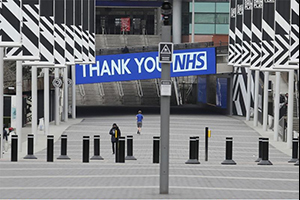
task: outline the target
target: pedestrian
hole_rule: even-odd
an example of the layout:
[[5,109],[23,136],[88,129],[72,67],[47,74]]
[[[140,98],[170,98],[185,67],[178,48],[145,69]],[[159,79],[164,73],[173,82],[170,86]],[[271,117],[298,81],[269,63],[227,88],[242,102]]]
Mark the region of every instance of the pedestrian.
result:
[[142,125],[143,117],[142,112],[143,111],[139,110],[137,116],[136,114],[137,126],[137,134],[140,134],[141,133]]
[[[7,151],[7,147],[6,149],[8,141],[8,136],[9,134],[5,128],[5,126],[3,126],[3,137],[1,138],[3,138],[2,142],[3,140],[2,148],[3,146],[3,150]],[[4,151],[3,152],[4,154]]]
[[111,136],[112,150],[112,154],[115,154],[115,149],[116,145],[115,145],[118,141],[119,137],[121,136],[121,132],[119,128],[115,122],[112,126],[112,127],[109,132],[109,133]]

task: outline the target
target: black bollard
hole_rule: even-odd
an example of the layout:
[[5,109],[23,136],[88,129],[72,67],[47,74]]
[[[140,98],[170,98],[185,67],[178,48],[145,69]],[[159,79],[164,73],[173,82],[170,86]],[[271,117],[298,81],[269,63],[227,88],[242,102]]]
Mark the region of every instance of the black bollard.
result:
[[118,153],[118,160],[115,161],[118,163],[125,163],[125,137],[119,137],[119,138],[118,142],[119,146],[117,149]]
[[260,165],[272,165],[272,164],[269,160],[269,140],[268,138],[264,138],[262,141],[262,160],[257,164]]
[[196,159],[199,160],[199,141],[200,137],[199,136],[195,136],[196,142]]
[[293,165],[298,166],[299,166],[299,158],[300,150],[299,146],[300,148],[299,141],[299,135],[298,138],[298,147],[297,160],[295,164]]
[[133,155],[133,136],[127,136],[127,157],[126,155],[125,160],[137,160]]
[[260,137],[259,140],[258,151],[258,155],[259,153],[257,160],[256,158],[255,162],[260,162],[262,157],[262,142],[265,138]]
[[233,138],[231,137],[226,137],[226,159],[220,164],[229,165],[236,165],[236,163],[233,159],[232,161],[233,144]]
[[209,130],[207,126],[205,129],[205,161],[208,161],[208,136]]
[[160,137],[158,136],[154,136],[153,139],[153,163],[159,163],[159,157],[160,141]]
[[89,138],[90,140],[89,136],[83,136],[83,158],[82,156],[83,163],[88,163],[89,161],[89,145],[90,141]]
[[292,149],[292,159],[289,160],[288,163],[296,163],[298,158],[298,138],[293,138]]
[[34,135],[32,134],[28,134],[28,138],[27,147],[28,151],[26,152],[28,152],[26,156],[25,155],[24,159],[37,159],[36,155],[35,157],[34,154]]
[[11,138],[11,161],[16,162],[18,161],[18,135],[12,135]]
[[54,136],[52,135],[48,135],[47,138],[47,162],[53,162],[54,156]]
[[67,135],[61,135],[61,155],[56,159],[61,159],[70,160],[70,159],[67,155]]
[[[189,160],[184,163],[186,164],[200,164],[200,163],[197,158],[197,154],[200,155],[197,152],[197,137],[190,137],[190,141],[189,144],[190,142],[189,155]],[[199,142],[199,139],[198,140]]]
[[104,160],[100,155],[100,135],[94,135],[94,156],[89,159],[91,160]]

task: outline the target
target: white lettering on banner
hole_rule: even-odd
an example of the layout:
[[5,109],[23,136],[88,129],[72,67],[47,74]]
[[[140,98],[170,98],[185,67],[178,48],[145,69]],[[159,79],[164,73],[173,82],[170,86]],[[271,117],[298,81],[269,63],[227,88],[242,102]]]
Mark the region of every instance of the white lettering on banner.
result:
[[138,73],[141,74],[142,72],[141,71],[141,67],[145,58],[143,56],[140,61],[136,58],[134,59],[136,63],[138,66]]
[[[156,64],[154,58],[150,57],[148,57],[145,61],[145,65],[144,66],[146,71],[150,73],[152,73],[155,69],[156,66],[154,65]],[[148,66],[149,61],[153,63],[152,64],[151,68],[149,68],[149,64]]]
[[94,76],[93,75],[93,71],[97,71],[97,76],[101,75],[100,74],[100,70],[99,67],[95,66],[94,67],[91,63],[89,66],[90,70],[90,77]]
[[87,66],[86,65],[82,65],[83,72],[83,76],[85,79],[86,75],[86,68]]
[[129,74],[131,74],[131,72],[127,67],[128,64],[130,60],[131,59],[127,59],[125,63],[123,58],[122,60],[122,73],[124,76],[125,72],[125,71]]
[[195,71],[206,70],[207,68],[207,57],[206,52],[190,52],[192,53],[178,54],[174,54],[174,60],[173,72],[182,72]]
[[[110,77],[111,74],[110,69],[106,60],[105,59],[102,66],[101,75],[102,77],[104,73],[107,73]],[[99,69],[100,62],[97,62],[97,65]]]
[[119,74],[121,74],[121,63],[119,59],[118,61],[118,66],[114,60],[112,60],[112,75],[115,75],[115,71]]

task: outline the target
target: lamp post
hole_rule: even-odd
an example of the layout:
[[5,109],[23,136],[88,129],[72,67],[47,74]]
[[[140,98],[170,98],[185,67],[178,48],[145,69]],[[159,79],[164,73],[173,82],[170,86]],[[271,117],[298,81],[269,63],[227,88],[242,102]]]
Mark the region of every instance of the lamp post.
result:
[[[160,129],[161,133],[160,140],[161,138],[160,147],[161,154],[160,159],[160,194],[169,194],[169,142],[170,108],[170,94],[164,95],[161,91],[161,125]],[[163,16],[162,37],[162,42],[171,42],[171,32],[170,19],[172,12],[172,6],[168,1],[164,1],[161,7],[161,11]],[[171,78],[170,63],[162,62],[161,67],[161,82],[171,83]],[[169,84],[165,87],[169,87],[169,91],[172,84]]]

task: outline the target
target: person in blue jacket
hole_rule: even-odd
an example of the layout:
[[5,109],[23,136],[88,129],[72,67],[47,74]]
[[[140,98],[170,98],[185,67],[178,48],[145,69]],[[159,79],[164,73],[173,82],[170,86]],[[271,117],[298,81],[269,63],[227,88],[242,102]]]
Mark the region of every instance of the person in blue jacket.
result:
[[143,111],[139,110],[137,116],[136,114],[137,124],[137,134],[140,134],[141,133],[142,125],[143,117],[142,112]]
[[119,128],[115,122],[112,126],[112,127],[109,132],[109,133],[111,136],[112,150],[112,154],[115,154],[115,146],[117,145],[115,145],[118,141],[119,137],[121,136],[121,132]]

